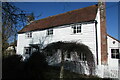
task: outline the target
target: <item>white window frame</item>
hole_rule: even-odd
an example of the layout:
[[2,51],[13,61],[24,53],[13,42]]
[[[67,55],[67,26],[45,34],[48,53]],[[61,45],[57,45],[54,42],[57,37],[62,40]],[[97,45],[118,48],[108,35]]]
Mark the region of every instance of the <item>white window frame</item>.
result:
[[[119,49],[114,49],[112,47],[111,52],[111,58],[114,59],[120,59],[120,53]],[[116,51],[118,50],[118,52]],[[112,50],[113,50],[113,51],[112,52]],[[114,57],[113,58],[113,56],[114,56]],[[117,58],[117,56],[118,56],[118,57]]]
[[[24,54],[29,55],[32,53],[32,48],[30,47],[24,47]],[[28,48],[28,52],[27,50]]]
[[25,34],[26,38],[32,38],[32,32],[28,32]]
[[49,35],[53,35],[53,29],[48,29],[47,32],[48,37]]
[[76,24],[72,25],[73,32],[72,30],[73,34],[81,33],[81,24]]

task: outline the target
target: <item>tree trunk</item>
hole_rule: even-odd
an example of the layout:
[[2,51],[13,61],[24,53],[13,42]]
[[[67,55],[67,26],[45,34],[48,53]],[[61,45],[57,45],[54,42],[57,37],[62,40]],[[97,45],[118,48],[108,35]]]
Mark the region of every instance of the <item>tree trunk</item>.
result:
[[15,39],[14,37],[13,49],[14,53],[12,54],[16,54],[16,47],[15,49],[16,45],[16,41],[15,43],[16,39],[16,34],[14,35]]
[[60,76],[60,80],[63,80],[64,76],[63,78],[64,72],[64,55],[62,51],[61,53],[61,65]]
[[60,80],[63,80],[64,68],[63,61],[61,65],[60,76]]

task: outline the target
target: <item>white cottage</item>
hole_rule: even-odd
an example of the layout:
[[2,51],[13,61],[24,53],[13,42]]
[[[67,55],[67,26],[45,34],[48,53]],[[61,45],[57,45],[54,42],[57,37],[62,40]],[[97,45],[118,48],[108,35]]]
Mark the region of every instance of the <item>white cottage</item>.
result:
[[96,75],[100,76],[101,77],[105,77],[118,78],[119,69],[118,65],[120,64],[119,61],[119,57],[120,47],[118,46],[120,41],[119,41],[114,38],[110,36],[106,33],[106,22],[105,7],[105,3],[99,3],[98,5],[94,5],[87,7],[71,11],[53,16],[48,17],[43,19],[38,20],[33,22],[28,25],[26,25],[23,29],[18,32],[17,55],[18,54],[20,54],[24,56],[27,54],[31,54],[34,50],[30,45],[43,44],[39,46],[41,46],[46,45],[53,42],[62,41],[74,41],[82,43],[88,46],[90,46],[89,47],[93,54],[95,59],[96,69]]

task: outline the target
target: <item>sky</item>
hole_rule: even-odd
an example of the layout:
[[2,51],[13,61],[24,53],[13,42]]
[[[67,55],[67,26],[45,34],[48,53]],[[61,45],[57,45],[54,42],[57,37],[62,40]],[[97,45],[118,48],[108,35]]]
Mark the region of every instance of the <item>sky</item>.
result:
[[[46,18],[46,17],[55,15],[69,11],[77,9],[86,7],[97,4],[97,2],[14,2],[13,4],[17,7],[21,9],[26,11],[27,12],[31,12],[29,13],[33,12],[36,18],[34,19],[36,20],[43,19],[41,18]],[[118,9],[119,11],[118,6],[118,2],[106,2],[106,18],[107,24],[106,22],[107,29],[107,33],[112,36],[116,38],[117,40],[118,38],[118,31],[119,33],[118,28]]]

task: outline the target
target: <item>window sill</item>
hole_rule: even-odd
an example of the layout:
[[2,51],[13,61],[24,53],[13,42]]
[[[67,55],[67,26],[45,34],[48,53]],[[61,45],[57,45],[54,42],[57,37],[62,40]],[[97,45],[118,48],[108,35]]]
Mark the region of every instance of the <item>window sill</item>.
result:
[[30,38],[25,37],[25,39],[32,39],[32,37]]
[[110,59],[119,60],[119,58],[118,58],[112,58]]
[[82,35],[82,33],[73,33],[70,35]]
[[53,37],[55,35],[47,35],[47,37]]

